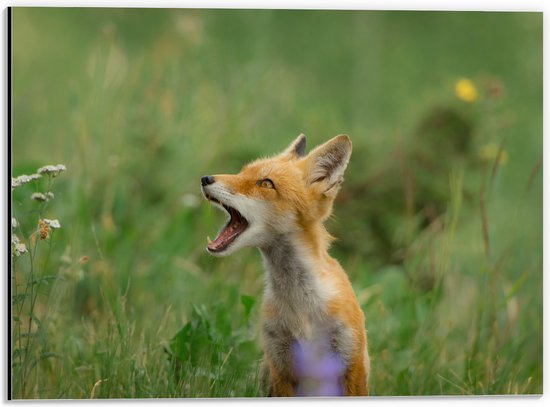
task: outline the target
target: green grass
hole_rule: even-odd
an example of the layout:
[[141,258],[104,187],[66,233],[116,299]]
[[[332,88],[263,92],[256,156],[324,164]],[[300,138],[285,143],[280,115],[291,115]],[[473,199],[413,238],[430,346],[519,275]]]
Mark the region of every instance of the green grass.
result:
[[[204,250],[206,238],[218,229],[224,216],[200,200],[199,177],[207,173],[236,172],[248,160],[282,151],[299,132],[307,133],[310,147],[342,132],[351,135],[355,148],[329,230],[338,238],[331,252],[346,268],[366,316],[372,365],[371,395],[448,395],[542,393],[542,23],[542,14],[213,10],[157,10],[16,8],[13,12],[13,175],[30,174],[43,165],[62,163],[68,167],[53,184],[54,199],[44,207],[30,200],[30,193],[45,190],[44,180],[14,189],[13,212],[21,226],[15,232],[30,248],[38,217],[57,218],[63,227],[39,243],[32,263],[28,252],[15,261],[13,292],[29,294],[13,298],[12,394],[13,398],[225,397],[258,395],[258,363],[261,357],[257,330],[263,282],[261,259],[256,251],[246,250],[224,259],[210,257]],[[480,95],[472,104],[456,98],[453,88],[460,77],[472,80]]]

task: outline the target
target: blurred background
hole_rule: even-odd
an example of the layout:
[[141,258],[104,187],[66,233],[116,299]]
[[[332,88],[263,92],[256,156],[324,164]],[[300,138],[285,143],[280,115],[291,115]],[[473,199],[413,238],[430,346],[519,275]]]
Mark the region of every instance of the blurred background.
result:
[[[49,187],[45,177],[13,189],[11,205],[18,225],[11,231],[30,250],[17,257],[12,269],[12,392],[13,398],[224,397],[257,395],[259,350],[257,327],[264,275],[258,251],[246,250],[221,260],[205,252],[206,235],[214,236],[225,217],[202,200],[198,181],[203,174],[237,172],[248,160],[282,151],[301,131],[308,136],[308,149],[340,133],[350,134],[355,146],[344,184],[327,227],[337,238],[331,251],[347,271],[366,316],[372,362],[371,395],[484,394],[542,393],[542,13],[131,9],[13,8],[13,25],[12,176],[32,173],[45,164],[64,164],[66,168]],[[61,228],[37,239],[38,218],[59,219]],[[33,201],[30,194],[51,189],[55,197],[46,202]]]

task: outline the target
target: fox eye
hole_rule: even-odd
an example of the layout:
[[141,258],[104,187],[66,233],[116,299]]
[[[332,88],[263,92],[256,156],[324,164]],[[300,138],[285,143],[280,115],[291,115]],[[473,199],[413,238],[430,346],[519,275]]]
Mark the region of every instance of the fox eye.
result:
[[274,182],[269,179],[265,179],[257,181],[257,185],[260,187],[270,189],[275,189]]

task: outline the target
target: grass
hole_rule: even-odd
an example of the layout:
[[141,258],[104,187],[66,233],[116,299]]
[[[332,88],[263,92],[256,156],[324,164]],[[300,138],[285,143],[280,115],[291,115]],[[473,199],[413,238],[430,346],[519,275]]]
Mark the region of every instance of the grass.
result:
[[[13,190],[12,213],[21,224],[15,233],[30,249],[39,218],[59,219],[62,227],[39,244],[32,258],[26,252],[14,261],[12,295],[32,292],[12,299],[12,398],[228,397],[258,395],[258,362],[261,357],[257,331],[263,274],[259,254],[251,249],[220,260],[205,254],[206,236],[216,232],[223,216],[200,200],[199,177],[205,174],[236,171],[249,159],[281,151],[300,131],[307,134],[310,147],[342,132],[351,135],[355,148],[329,230],[338,238],[331,252],[346,268],[366,316],[372,365],[371,388],[372,395],[449,395],[542,393],[542,19],[541,13],[467,13],[211,10],[15,8],[13,12],[13,175],[30,174],[43,165],[63,163],[67,168],[51,187],[56,197],[43,207],[29,198],[33,192],[46,192],[44,178]],[[453,87],[461,77],[471,80],[479,95],[472,103],[458,98]]]

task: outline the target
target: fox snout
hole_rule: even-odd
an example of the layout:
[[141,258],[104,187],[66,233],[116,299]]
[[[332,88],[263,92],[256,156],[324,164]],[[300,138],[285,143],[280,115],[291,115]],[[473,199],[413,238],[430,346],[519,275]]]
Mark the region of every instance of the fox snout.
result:
[[208,175],[201,177],[201,184],[202,186],[206,186],[214,183],[215,181],[215,180],[214,176]]

